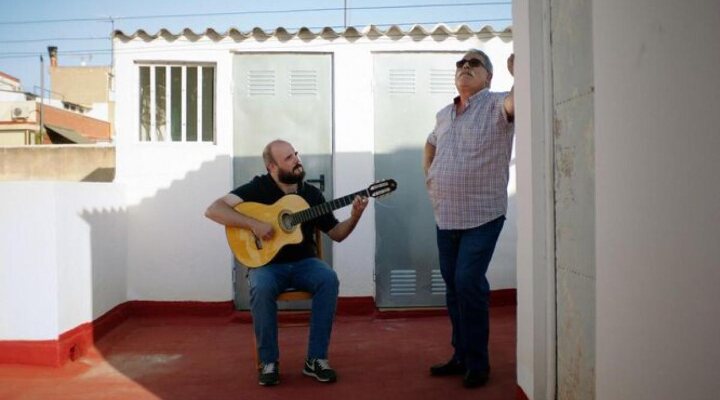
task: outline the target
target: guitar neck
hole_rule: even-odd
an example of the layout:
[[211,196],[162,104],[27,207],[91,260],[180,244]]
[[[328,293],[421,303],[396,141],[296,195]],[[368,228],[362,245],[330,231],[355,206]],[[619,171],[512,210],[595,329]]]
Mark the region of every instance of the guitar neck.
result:
[[365,189],[328,202],[323,203],[306,209],[292,214],[292,226],[297,225],[311,220],[351,204],[356,196],[370,197],[367,189]]

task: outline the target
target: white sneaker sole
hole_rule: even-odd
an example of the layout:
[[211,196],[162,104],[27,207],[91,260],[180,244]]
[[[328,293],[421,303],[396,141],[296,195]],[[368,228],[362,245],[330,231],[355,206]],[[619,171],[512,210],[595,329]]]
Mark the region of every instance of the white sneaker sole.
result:
[[304,369],[303,369],[302,373],[307,376],[313,377],[320,382],[327,383],[331,383],[336,381],[338,379],[323,379],[313,372],[308,371]]

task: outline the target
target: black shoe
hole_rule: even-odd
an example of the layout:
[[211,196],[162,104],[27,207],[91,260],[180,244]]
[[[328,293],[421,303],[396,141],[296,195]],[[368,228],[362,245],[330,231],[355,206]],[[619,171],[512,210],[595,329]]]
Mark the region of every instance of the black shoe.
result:
[[337,381],[337,376],[334,370],[331,368],[327,359],[306,359],[303,371],[302,371],[304,375],[315,377],[318,381],[327,383],[331,383]]
[[466,388],[472,388],[484,386],[487,382],[489,378],[489,371],[482,372],[475,370],[469,370],[465,372],[463,380],[463,386]]
[[264,386],[273,386],[279,384],[279,363],[275,362],[271,362],[273,363],[262,364],[259,374],[259,379],[258,384]]
[[465,366],[461,363],[454,359],[452,359],[446,363],[434,365],[430,367],[430,372],[432,376],[442,376],[461,375],[466,372]]

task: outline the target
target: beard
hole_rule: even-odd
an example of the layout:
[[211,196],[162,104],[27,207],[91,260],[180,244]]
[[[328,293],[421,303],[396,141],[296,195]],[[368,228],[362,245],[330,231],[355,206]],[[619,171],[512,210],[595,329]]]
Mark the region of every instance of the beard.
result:
[[278,178],[281,183],[288,184],[296,184],[302,182],[305,176],[304,168],[300,164],[294,168],[294,169],[290,171],[286,171],[281,169],[278,172]]

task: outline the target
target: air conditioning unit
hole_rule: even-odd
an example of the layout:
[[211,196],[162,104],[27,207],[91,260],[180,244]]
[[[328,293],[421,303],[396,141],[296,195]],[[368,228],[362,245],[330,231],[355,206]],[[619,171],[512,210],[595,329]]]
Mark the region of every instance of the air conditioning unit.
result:
[[23,105],[19,106],[16,106],[12,107],[11,114],[12,119],[28,119],[30,116],[31,111],[31,107],[27,105]]

